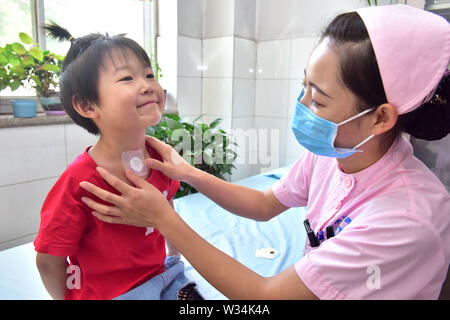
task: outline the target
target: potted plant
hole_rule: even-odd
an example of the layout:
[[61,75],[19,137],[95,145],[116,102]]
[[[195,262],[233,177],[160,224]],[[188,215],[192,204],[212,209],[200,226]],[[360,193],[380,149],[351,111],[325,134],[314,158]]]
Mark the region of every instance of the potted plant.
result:
[[[20,42],[16,42],[0,47],[0,91],[8,87],[13,91],[16,90],[21,86],[34,88],[38,97],[45,111],[49,111],[49,108],[62,110],[61,104],[58,98],[54,98],[58,80],[62,64],[64,57],[46,50],[41,50],[38,44],[34,44],[32,38],[24,32],[19,33]],[[27,116],[25,117],[33,116],[33,111],[23,113],[16,110],[17,105],[23,105],[23,102],[13,101],[14,113],[17,117]],[[34,117],[36,113],[35,100],[34,102]],[[46,98],[52,98],[50,101]]]
[[[232,150],[231,146],[237,144],[231,141],[230,135],[225,130],[218,128],[222,118],[214,119],[209,125],[198,120],[203,116],[198,117],[191,122],[182,120],[178,115],[170,114],[165,114],[157,125],[147,128],[146,133],[172,146],[187,161],[192,165],[221,179],[225,179],[224,174],[232,175],[232,170],[236,168],[233,164],[238,154]],[[186,183],[181,182],[180,188],[174,198],[198,192],[193,187]]]

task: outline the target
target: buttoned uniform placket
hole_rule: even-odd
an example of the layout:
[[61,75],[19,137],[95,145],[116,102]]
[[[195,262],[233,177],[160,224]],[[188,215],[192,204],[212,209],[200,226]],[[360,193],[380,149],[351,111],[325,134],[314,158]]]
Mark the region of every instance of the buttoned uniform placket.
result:
[[356,179],[352,176],[348,176],[344,177],[336,173],[335,180],[335,185],[333,189],[336,190],[336,195],[326,209],[331,214],[324,214],[318,225],[316,227],[316,232],[323,230],[329,225],[333,225],[334,221],[338,219],[341,214],[341,210],[345,203],[344,201],[347,199],[351,192],[354,188]]

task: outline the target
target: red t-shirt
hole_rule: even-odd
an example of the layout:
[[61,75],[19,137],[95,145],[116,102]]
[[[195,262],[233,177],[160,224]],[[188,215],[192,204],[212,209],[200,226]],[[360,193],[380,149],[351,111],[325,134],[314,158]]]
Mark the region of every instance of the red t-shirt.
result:
[[[76,274],[68,272],[71,285],[65,294],[65,299],[112,299],[132,289],[164,271],[164,262],[166,255],[164,237],[155,229],[152,233],[148,228],[105,223],[97,219],[91,214],[92,210],[81,201],[82,196],[87,196],[103,204],[112,205],[83,190],[78,184],[82,181],[88,181],[104,189],[116,194],[121,194],[103,180],[96,170],[97,165],[88,153],[89,147],[85,152],[77,157],[67,168],[50,191],[46,198],[41,211],[41,220],[39,232],[34,242],[36,251],[56,256],[68,256],[71,265],[77,266],[81,277],[80,288],[76,287],[77,283]],[[153,185],[165,195],[168,200],[172,198],[179,188],[181,182],[170,179],[157,170],[152,170],[147,181]],[[159,154],[147,145],[151,158],[161,160]]]

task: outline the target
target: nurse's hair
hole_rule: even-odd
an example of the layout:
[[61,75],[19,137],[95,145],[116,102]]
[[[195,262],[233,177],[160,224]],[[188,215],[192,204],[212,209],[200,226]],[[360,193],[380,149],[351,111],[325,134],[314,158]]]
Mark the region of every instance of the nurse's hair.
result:
[[[356,95],[359,101],[358,111],[362,111],[388,102],[374,51],[366,28],[363,21],[356,12],[342,13],[334,18],[322,33],[321,40],[328,37],[339,56],[340,60],[340,81]],[[413,111],[406,114],[399,115],[398,120],[393,130],[395,135],[405,132],[419,139],[432,140],[438,140],[446,136],[450,131],[450,76],[447,72],[442,79],[433,95],[429,97],[425,97],[421,106]]]
[[49,36],[62,41],[69,40],[71,45],[63,62],[62,72],[60,78],[60,96],[61,102],[66,112],[72,119],[77,124],[93,134],[98,135],[100,131],[92,119],[81,116],[75,109],[72,102],[72,98],[83,104],[91,103],[92,104],[99,104],[98,83],[100,72],[100,68],[105,66],[104,59],[108,56],[113,60],[112,52],[117,49],[122,53],[124,58],[128,59],[127,54],[127,50],[131,51],[145,67],[150,67],[150,60],[146,52],[138,43],[122,34],[113,36],[109,36],[108,34],[92,33],[82,37],[75,38],[65,29],[53,23],[44,26]]

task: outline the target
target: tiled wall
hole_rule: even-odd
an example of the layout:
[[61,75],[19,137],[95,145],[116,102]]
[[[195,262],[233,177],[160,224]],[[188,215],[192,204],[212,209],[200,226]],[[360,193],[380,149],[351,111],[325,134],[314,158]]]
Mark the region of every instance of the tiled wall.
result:
[[59,176],[65,169],[68,164],[74,160],[77,155],[84,151],[85,146],[94,144],[97,138],[74,124],[37,126],[13,128],[1,128],[0,133],[0,143],[2,150],[0,161],[0,250],[31,241],[35,238],[40,223],[40,209],[47,194]]
[[[245,131],[251,129],[258,131],[256,141],[245,140],[245,145],[238,149],[238,169],[230,179],[234,181],[273,168],[293,163],[304,150],[295,140],[290,128],[296,99],[300,91],[304,68],[309,54],[317,42],[321,31],[337,13],[347,11],[366,6],[368,2],[361,0],[324,0],[320,2],[309,0],[211,0],[170,0],[165,3],[160,18],[160,24],[171,24],[161,28],[161,45],[159,53],[165,69],[168,63],[177,81],[161,80],[165,86],[173,89],[171,93],[172,102],[181,115],[192,119],[202,113],[206,122],[218,117],[223,118],[222,128],[232,130],[241,129]],[[178,15],[176,28],[172,17],[175,9]],[[178,53],[176,59],[169,53],[175,48]],[[378,4],[387,4],[395,1],[384,0]],[[271,142],[271,132],[275,141]]]

